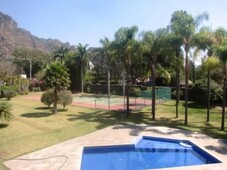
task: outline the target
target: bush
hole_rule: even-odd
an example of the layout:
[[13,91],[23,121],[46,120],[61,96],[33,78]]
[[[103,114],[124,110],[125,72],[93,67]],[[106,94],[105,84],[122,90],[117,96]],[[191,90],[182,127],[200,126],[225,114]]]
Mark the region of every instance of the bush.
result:
[[139,97],[141,92],[142,91],[138,88],[135,87],[130,89],[129,94],[130,96]]
[[5,90],[9,90],[10,88],[8,86],[4,85],[0,85],[0,98],[4,98],[5,97],[4,92]]
[[12,106],[8,103],[6,102],[0,102],[0,119],[3,120],[8,121],[13,117],[10,111]]
[[53,104],[53,101],[54,93],[53,89],[51,89],[46,91],[42,94],[41,98],[41,102],[43,103],[49,107],[51,106],[49,105]]
[[[207,101],[207,80],[203,79],[201,80],[196,81],[192,88],[192,92],[193,100],[200,103],[206,103]],[[222,98],[222,93],[223,91],[220,85],[215,82],[216,81],[211,80],[210,83],[210,101],[213,103],[220,103]]]
[[7,100],[10,100],[11,98],[16,96],[16,91],[12,90],[8,89],[10,90],[4,90],[3,93],[5,98],[7,98]]
[[72,98],[73,100],[71,91],[67,90],[63,90],[59,92],[58,95],[58,100],[59,98],[58,103],[60,104],[64,107],[62,108],[65,109],[66,105],[70,105],[72,102]]

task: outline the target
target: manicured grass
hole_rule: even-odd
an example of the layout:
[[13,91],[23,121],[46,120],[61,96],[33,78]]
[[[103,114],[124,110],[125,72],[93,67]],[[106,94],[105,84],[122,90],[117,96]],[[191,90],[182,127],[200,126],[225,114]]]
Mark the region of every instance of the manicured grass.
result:
[[[124,114],[120,112],[107,111],[103,110],[85,108],[73,106],[68,106],[66,111],[62,111],[60,106],[59,112],[55,115],[51,115],[51,110],[43,105],[40,101],[36,100],[26,99],[27,96],[18,96],[9,101],[13,106],[13,110],[12,110],[14,117],[8,124],[0,124],[0,157],[6,159],[10,159],[54,144],[98,130],[121,122],[142,123],[150,124],[156,126],[165,126],[184,129],[201,132],[209,135],[213,137],[226,138],[227,136],[227,131],[220,131],[221,116],[221,112],[220,108],[213,108],[211,112],[210,122],[206,124],[206,109],[192,104],[190,102],[189,115],[189,126],[184,126],[184,111],[183,102],[180,103],[180,114],[178,119],[175,118],[175,110],[174,101],[169,101],[161,105],[157,105],[156,114],[156,121],[151,121],[150,106],[139,111],[132,111],[129,117],[124,116]],[[0,169],[3,169],[2,165],[0,162]],[[28,95],[35,95],[32,93]],[[37,95],[41,93],[34,93]]]
[[17,156],[22,155],[26,153],[59,143],[66,140],[86,134],[111,125],[115,124],[119,122],[122,114],[118,112],[111,112],[102,110],[94,109],[83,108],[74,106],[68,106],[66,111],[61,110],[62,107],[59,107],[59,112],[55,115],[51,115],[51,109],[47,108],[39,101],[29,99],[25,99],[26,96],[18,96],[9,101],[13,106],[13,110],[12,110],[14,117],[8,124],[0,124],[0,158],[9,159],[13,158]]
[[[191,102],[189,102],[188,115],[188,125],[184,125],[184,113],[185,109],[183,100],[180,102],[179,111],[179,118],[176,118],[175,109],[175,101],[172,100],[165,103],[161,105],[157,105],[156,114],[156,121],[152,121],[151,125],[158,126],[165,126],[174,128],[178,128],[192,131],[196,132],[200,132],[208,135],[214,138],[227,138],[227,119],[225,122],[226,131],[222,131],[220,130],[221,124],[221,107],[213,107],[210,112],[210,122],[206,122],[206,116],[207,112],[206,107],[201,107],[201,106]],[[145,115],[150,112],[150,108],[146,108],[141,111],[144,115]],[[140,120],[142,121],[145,117]]]

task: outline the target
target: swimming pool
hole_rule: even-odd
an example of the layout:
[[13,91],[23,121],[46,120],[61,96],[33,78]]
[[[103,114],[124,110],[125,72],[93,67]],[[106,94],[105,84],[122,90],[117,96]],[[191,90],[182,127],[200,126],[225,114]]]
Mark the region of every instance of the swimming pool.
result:
[[81,170],[92,170],[90,169],[99,170],[136,170],[149,169],[177,167],[195,165],[211,164],[216,163],[221,163],[220,161],[200,148],[196,145],[189,141],[183,140],[185,141],[179,140],[162,138],[143,136],[134,144],[126,145],[106,146],[84,147],[83,152],[81,166]]

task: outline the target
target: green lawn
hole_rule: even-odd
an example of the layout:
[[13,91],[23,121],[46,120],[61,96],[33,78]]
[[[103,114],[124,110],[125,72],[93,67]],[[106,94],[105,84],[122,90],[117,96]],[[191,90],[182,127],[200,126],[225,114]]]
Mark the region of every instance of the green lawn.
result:
[[[84,108],[73,106],[68,106],[66,111],[62,111],[60,106],[59,114],[51,115],[50,109],[46,107],[39,101],[23,98],[26,96],[18,96],[9,101],[14,106],[12,110],[14,117],[8,124],[0,123],[0,158],[11,159],[17,156],[27,153],[76,137],[95,131],[120,122],[145,123],[157,126],[165,126],[191,130],[194,131],[199,131],[213,137],[226,138],[227,136],[227,131],[221,131],[219,130],[221,119],[220,108],[213,108],[211,112],[211,123],[205,123],[206,117],[206,109],[190,104],[189,113],[189,126],[185,126],[183,121],[184,115],[184,108],[181,102],[180,111],[180,116],[177,120],[175,117],[175,110],[174,101],[167,102],[161,105],[157,105],[156,116],[157,117],[156,121],[151,121],[150,108],[148,107],[138,111],[133,111],[129,117],[125,117],[121,112],[112,112],[101,110]],[[0,169],[3,169],[3,166],[0,162]],[[1,162],[5,161],[1,159]],[[30,95],[35,95],[31,93]]]

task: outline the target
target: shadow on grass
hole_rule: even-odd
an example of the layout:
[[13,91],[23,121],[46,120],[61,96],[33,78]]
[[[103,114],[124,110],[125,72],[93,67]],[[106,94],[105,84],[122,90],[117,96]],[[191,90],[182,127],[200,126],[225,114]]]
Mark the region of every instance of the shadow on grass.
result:
[[219,127],[216,127],[212,125],[209,123],[204,123],[206,124],[202,127],[200,127],[201,132],[205,134],[214,138],[225,138],[226,140],[227,136],[227,130],[222,131]]
[[9,126],[9,124],[4,123],[0,123],[0,129],[3,128],[5,128]]
[[75,121],[82,120],[88,122],[94,123],[98,123],[97,127],[95,128],[100,129],[101,129],[110,125],[112,125],[120,121],[121,119],[121,112],[111,112],[99,110],[93,112],[92,113],[80,112],[74,115],[75,114],[67,114],[69,122],[70,121]]
[[126,112],[113,111],[109,111],[97,110],[93,112],[92,113],[80,112],[74,115],[75,114],[70,114],[66,115],[69,116],[68,120],[71,121],[83,120],[88,122],[97,123],[98,123],[97,127],[95,128],[100,129],[118,123],[127,122],[131,122],[139,124],[142,123],[147,123],[149,122],[145,115],[141,112],[135,113],[130,113],[130,116],[126,116],[125,113]]
[[64,110],[63,108],[61,109],[58,108],[58,112],[65,112],[69,110],[65,108]]
[[39,118],[51,116],[53,114],[46,112],[37,112],[39,113],[35,112],[33,113],[29,113],[21,114],[22,117],[33,118]]
[[[194,108],[198,109],[199,107],[199,109],[203,109],[207,108],[206,104],[201,104],[194,102],[189,102],[188,104],[188,108]],[[184,108],[185,107],[185,103],[183,103]]]
[[[51,113],[53,108],[51,107],[50,107],[38,107],[34,109],[39,110],[50,110]],[[63,109],[64,108],[58,108],[58,110],[57,108],[58,112],[65,112],[69,110],[67,108]]]
[[53,108],[49,107],[37,107],[34,109],[39,110],[49,110]]

